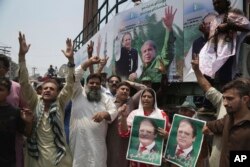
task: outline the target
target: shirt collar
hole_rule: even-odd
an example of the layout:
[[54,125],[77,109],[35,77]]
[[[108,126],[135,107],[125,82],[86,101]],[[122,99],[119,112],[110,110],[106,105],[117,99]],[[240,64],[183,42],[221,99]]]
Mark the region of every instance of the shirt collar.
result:
[[246,114],[240,119],[236,122],[235,121],[234,125],[240,124],[246,121],[250,121],[250,112],[248,112],[250,111],[246,112]]
[[[179,155],[182,156],[186,157],[193,149],[193,145],[192,145],[186,149],[183,149],[183,153]],[[180,149],[179,145],[177,145],[177,150]]]
[[[151,151],[150,150],[155,146],[155,141],[153,141],[150,145],[146,146],[147,150]],[[140,142],[139,148],[143,147],[143,146]]]

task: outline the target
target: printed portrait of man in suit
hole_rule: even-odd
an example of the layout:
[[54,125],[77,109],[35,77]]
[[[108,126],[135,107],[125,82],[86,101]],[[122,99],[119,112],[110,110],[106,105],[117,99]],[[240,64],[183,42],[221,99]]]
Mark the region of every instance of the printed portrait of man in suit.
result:
[[197,130],[196,131],[196,126],[188,119],[184,119],[180,121],[179,126],[177,132],[177,144],[175,152],[175,154],[177,157],[181,157],[186,159],[190,159],[191,158],[194,151],[194,149],[193,144],[196,138]]
[[196,163],[200,152],[201,146],[203,139],[202,129],[205,123],[204,121],[199,120],[192,118],[191,118],[177,114],[175,114],[169,136],[165,152],[165,156],[164,156],[166,160],[178,165],[183,166],[195,166]]
[[144,154],[153,153],[159,151],[159,149],[157,147],[155,140],[157,136],[157,127],[155,123],[150,119],[145,119],[141,121],[139,129],[139,140],[140,142],[138,150],[139,153]]
[[163,150],[164,138],[159,135],[157,130],[159,127],[163,129],[165,129],[165,120],[161,119],[153,118],[142,116],[135,116],[133,123],[132,130],[130,137],[128,149],[126,158],[133,161],[140,162],[153,165],[160,166],[162,161],[162,154]]

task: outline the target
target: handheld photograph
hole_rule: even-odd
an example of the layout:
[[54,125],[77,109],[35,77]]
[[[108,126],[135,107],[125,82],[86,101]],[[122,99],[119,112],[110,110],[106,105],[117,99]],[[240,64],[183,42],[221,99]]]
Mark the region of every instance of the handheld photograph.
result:
[[165,120],[146,117],[140,116],[135,116],[132,127],[132,132],[130,135],[129,144],[126,158],[129,160],[140,162],[147,164],[155,165],[160,166],[162,161],[163,144],[164,140],[163,138],[157,135],[157,131],[158,127],[165,129]]
[[202,129],[206,122],[199,120],[180,115],[176,114],[175,114],[167,143],[166,148],[164,155],[164,157],[166,160],[179,166],[190,167],[195,167],[198,157],[200,153],[201,147],[203,140],[203,136]]

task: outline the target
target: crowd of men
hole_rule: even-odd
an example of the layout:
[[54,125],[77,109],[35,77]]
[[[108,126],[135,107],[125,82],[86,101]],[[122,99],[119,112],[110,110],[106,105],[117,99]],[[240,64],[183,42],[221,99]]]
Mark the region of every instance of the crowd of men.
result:
[[[102,59],[97,56],[92,56],[93,44],[88,45],[89,58],[75,68],[73,47],[71,39],[66,39],[66,49],[62,51],[67,60],[68,74],[62,87],[54,78],[49,78],[38,85],[34,88],[30,82],[26,62],[26,56],[31,46],[26,42],[25,35],[20,32],[19,37],[19,83],[12,81],[5,77],[9,69],[9,59],[4,55],[0,55],[0,147],[0,166],[9,167],[110,167],[120,166],[125,167],[153,167],[153,165],[128,161],[126,155],[128,148],[128,138],[131,132],[131,127],[135,116],[142,116],[166,120],[166,129],[158,128],[148,120],[141,121],[148,129],[139,128],[140,144],[137,149],[142,153],[156,149],[153,142],[151,150],[147,150],[145,136],[150,136],[152,140],[158,135],[167,140],[171,122],[169,111],[164,111],[158,97],[163,97],[167,82],[162,82],[160,88],[151,88],[152,84],[145,72],[140,83],[122,79],[117,75],[111,75],[106,78],[104,83],[101,73],[109,58]],[[217,27],[213,35],[209,34],[204,44],[208,45],[212,38],[217,43],[213,54],[224,59],[216,74],[203,67],[207,50],[202,47],[195,52],[191,61],[191,65],[198,83],[204,92],[206,97],[216,110],[215,120],[207,122],[203,129],[205,137],[196,166],[228,167],[229,163],[230,151],[245,150],[250,150],[250,78],[229,79],[225,78],[224,64],[226,69],[230,68],[231,58],[235,53],[230,52],[230,56],[226,56],[217,51],[224,47],[218,41],[231,34],[231,41],[235,40],[232,34],[238,31],[246,31],[250,29],[249,22],[224,21],[238,14],[238,10],[229,10],[230,0],[213,0],[214,7],[218,14],[214,16],[217,21],[222,18],[222,22]],[[196,132],[189,121],[183,120],[179,125],[177,138],[180,142],[174,154],[178,156],[187,156],[192,153],[183,151],[192,147],[190,143],[194,140]],[[200,119],[193,104],[182,104],[176,113],[189,117]],[[210,80],[215,76],[222,79],[223,87],[219,90],[214,87]],[[169,25],[165,19],[166,26],[172,30],[172,23],[176,10],[172,14],[172,10],[165,13],[172,18]],[[90,73],[84,84],[83,74],[90,69]],[[96,63],[100,66],[95,74],[92,68]],[[162,166],[176,166],[163,160]],[[132,75],[127,77],[133,78],[134,71],[130,71]],[[185,138],[189,138],[189,143],[185,143]],[[209,136],[213,135],[212,141]],[[206,26],[204,22],[202,26]]]

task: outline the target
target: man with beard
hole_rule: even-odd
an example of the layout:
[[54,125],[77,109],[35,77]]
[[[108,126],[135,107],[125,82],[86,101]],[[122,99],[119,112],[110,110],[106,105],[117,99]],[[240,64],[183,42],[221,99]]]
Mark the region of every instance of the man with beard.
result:
[[[201,72],[200,68],[199,67],[199,56],[197,55],[192,56],[194,57],[191,63],[192,63],[192,67],[197,78],[197,81],[200,86],[205,93],[206,100],[207,99],[208,99],[216,109],[216,114],[214,115],[218,118],[216,119],[221,119],[227,114],[225,106],[223,104],[223,94],[220,92],[210,84],[210,83],[204,76]],[[218,135],[214,135],[213,138],[211,154],[209,158],[209,165],[215,167],[220,167],[219,163],[222,150],[222,136]]]
[[158,128],[156,124],[153,120],[146,118],[145,118],[140,122],[139,131],[139,135],[138,133],[139,138],[138,153],[141,154],[147,154],[159,152],[159,149],[156,144],[155,140],[157,136],[157,128]]
[[250,150],[250,142],[249,144],[250,137],[249,132],[250,134],[250,80],[247,78],[239,78],[232,81],[227,84],[222,88],[223,96],[223,103],[226,109],[227,113],[224,117],[218,120],[207,122],[207,126],[204,126],[203,133],[208,134],[221,135],[222,137],[221,144],[222,142],[221,150],[220,163],[220,167],[224,167],[230,166],[229,163],[230,151],[246,151]]
[[87,77],[87,81],[86,86],[82,87],[80,83],[80,79],[82,76],[84,71],[91,65],[99,63],[100,61],[99,57],[93,56],[85,62],[75,69],[76,82],[74,86],[74,90],[72,100],[72,109],[70,123],[70,146],[72,151],[73,157],[73,167],[88,167],[92,166],[97,167],[106,167],[107,156],[106,139],[106,135],[108,126],[108,122],[112,121],[116,118],[117,114],[116,105],[112,102],[111,98],[106,95],[105,92],[101,91],[101,76],[97,74],[91,74]]

